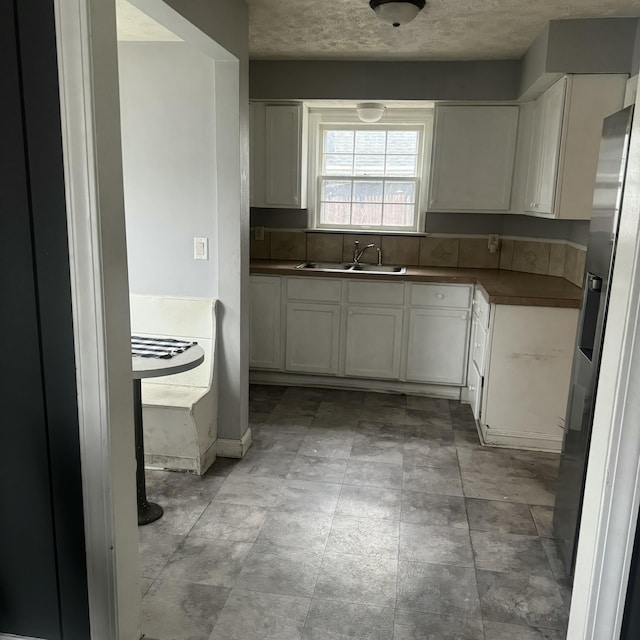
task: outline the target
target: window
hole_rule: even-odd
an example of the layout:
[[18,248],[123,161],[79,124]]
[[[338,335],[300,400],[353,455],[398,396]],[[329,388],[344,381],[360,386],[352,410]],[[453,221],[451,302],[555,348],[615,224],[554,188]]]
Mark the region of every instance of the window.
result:
[[425,145],[425,115],[420,124],[387,122],[380,124],[330,123],[318,113],[316,128],[310,128],[316,146],[315,163],[315,175],[310,176],[310,183],[315,192],[309,201],[313,213],[311,226],[320,229],[391,230],[410,232],[419,230],[423,163],[422,158]]

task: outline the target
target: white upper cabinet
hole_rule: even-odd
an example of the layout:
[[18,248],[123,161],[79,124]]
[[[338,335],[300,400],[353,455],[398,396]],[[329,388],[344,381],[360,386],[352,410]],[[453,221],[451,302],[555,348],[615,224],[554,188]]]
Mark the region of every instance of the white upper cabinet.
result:
[[510,207],[514,162],[518,129],[518,106],[510,105],[487,106],[483,105],[436,105],[430,181],[429,211],[508,211]]
[[251,205],[257,207],[306,209],[307,177],[307,108],[302,104],[267,104],[260,102],[253,102],[250,109],[251,197]]
[[523,211],[532,215],[561,219],[590,219],[603,119],[621,108],[623,103],[627,76],[620,74],[585,74],[566,76],[553,85],[525,110],[519,133],[519,147],[528,150],[527,159],[518,166],[514,196],[514,212]]

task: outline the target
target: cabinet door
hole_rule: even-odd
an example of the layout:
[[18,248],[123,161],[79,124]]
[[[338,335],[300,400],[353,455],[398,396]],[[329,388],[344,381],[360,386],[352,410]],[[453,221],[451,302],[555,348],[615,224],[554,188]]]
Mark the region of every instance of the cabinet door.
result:
[[470,403],[473,415],[476,420],[480,420],[481,416],[482,388],[482,378],[473,362],[469,367],[468,392],[469,403]]
[[268,276],[252,276],[250,280],[250,337],[249,354],[250,367],[265,369],[281,369],[282,365],[281,340],[281,278]]
[[398,379],[400,371],[400,356],[402,337],[402,325],[403,313],[402,309],[351,306],[348,311],[347,326],[345,374],[349,376],[371,378]]
[[518,106],[446,106],[437,107],[435,124],[431,171],[429,206],[430,210],[503,211],[509,210],[517,134]]
[[267,105],[265,111],[265,126],[266,130],[265,153],[266,165],[265,170],[266,180],[265,205],[271,207],[303,208],[302,195],[302,165],[303,131],[302,122],[304,111],[303,105]]
[[532,133],[531,159],[530,170],[527,182],[527,196],[526,207],[528,211],[544,214],[552,214],[554,210],[555,197],[558,174],[558,165],[565,101],[566,79],[562,78],[536,100]]
[[468,346],[469,315],[467,311],[435,309],[415,309],[410,310],[410,320],[407,359],[407,380],[433,383],[465,385],[465,368]]
[[338,364],[340,320],[340,304],[287,303],[286,348],[285,370],[292,372],[327,374],[338,374]]

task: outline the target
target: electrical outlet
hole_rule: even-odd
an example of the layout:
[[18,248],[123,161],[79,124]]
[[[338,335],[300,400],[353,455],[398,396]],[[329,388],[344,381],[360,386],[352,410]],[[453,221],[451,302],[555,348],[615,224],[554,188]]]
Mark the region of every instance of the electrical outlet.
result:
[[194,237],[194,260],[208,260],[208,238],[204,237]]
[[263,241],[264,239],[264,227],[262,226],[256,226],[254,229],[254,239],[257,241]]
[[498,235],[489,235],[488,242],[488,250],[490,254],[495,254],[497,251],[499,246],[500,236]]

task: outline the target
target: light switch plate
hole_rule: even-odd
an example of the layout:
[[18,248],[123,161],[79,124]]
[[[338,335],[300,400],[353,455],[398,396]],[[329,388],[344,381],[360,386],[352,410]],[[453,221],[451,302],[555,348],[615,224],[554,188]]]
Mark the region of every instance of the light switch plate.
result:
[[194,260],[208,260],[208,237],[194,237]]

